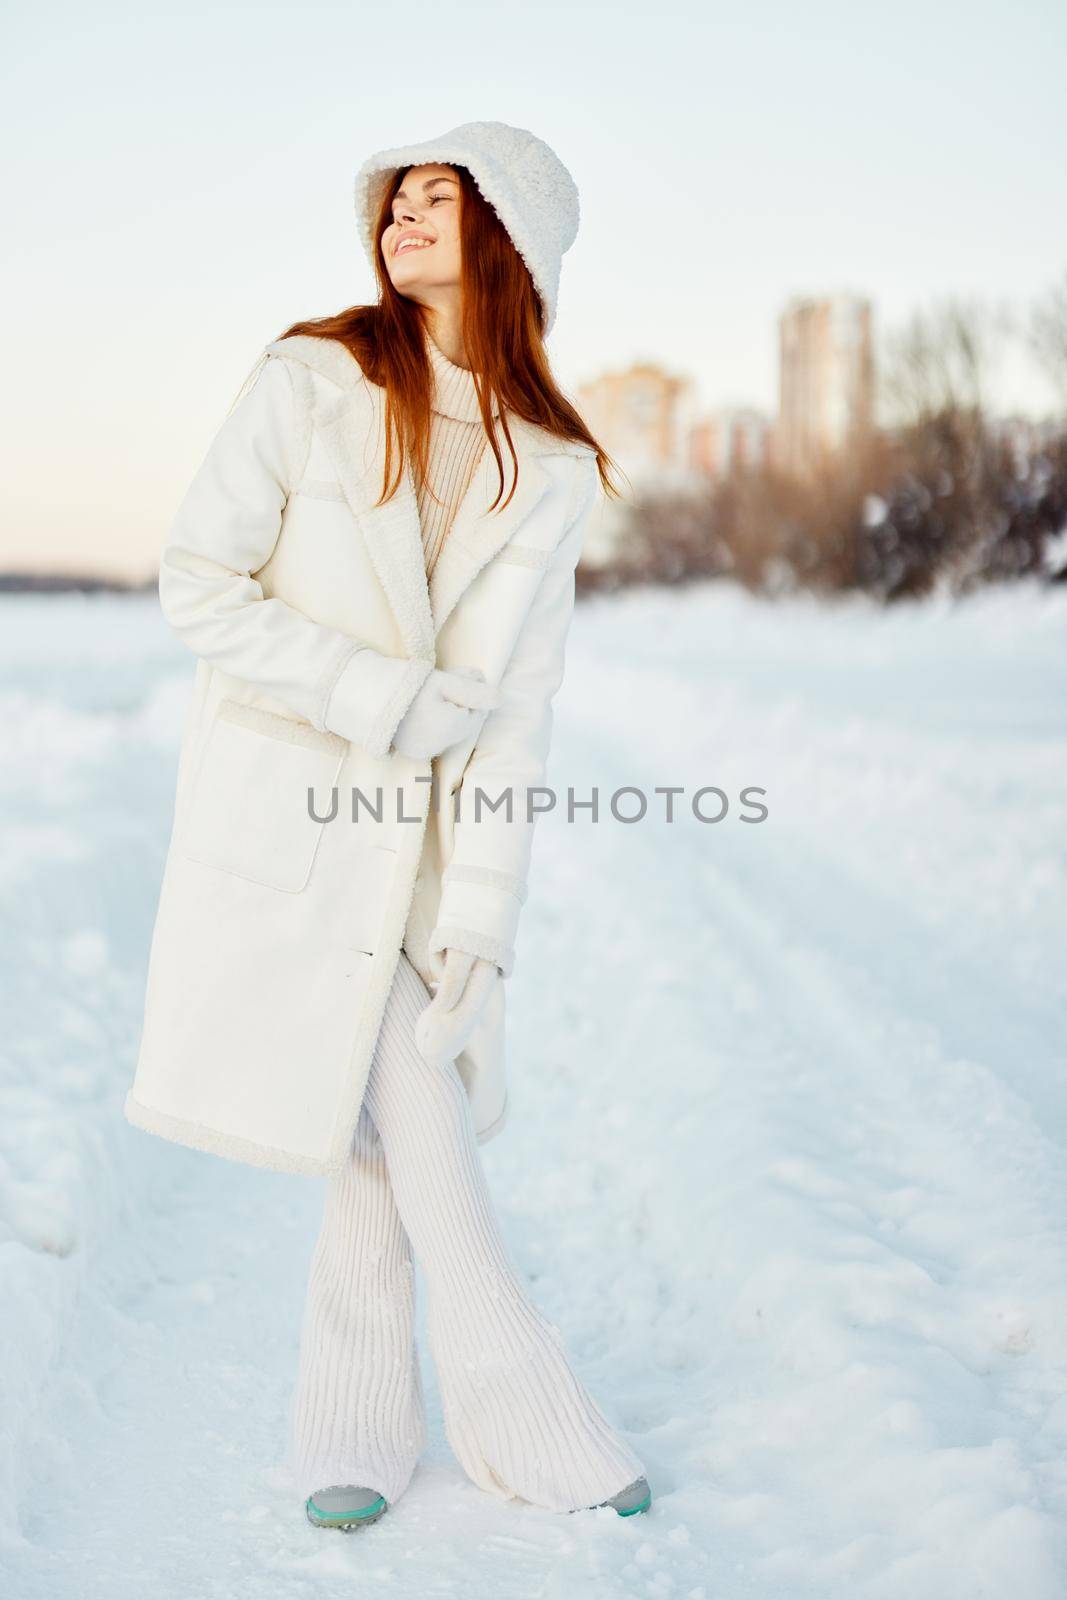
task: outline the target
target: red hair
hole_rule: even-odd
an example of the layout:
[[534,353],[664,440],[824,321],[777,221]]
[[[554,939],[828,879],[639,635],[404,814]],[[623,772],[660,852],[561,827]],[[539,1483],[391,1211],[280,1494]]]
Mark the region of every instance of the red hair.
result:
[[[604,490],[618,496],[607,472],[615,465],[555,383],[543,340],[544,312],[532,278],[509,235],[465,166],[454,166],[461,188],[460,206],[462,335],[489,443],[501,477],[494,508],[504,490],[503,460],[493,423],[492,404],[496,401],[500,424],[513,461],[513,482],[504,506],[514,492],[519,465],[507,421],[508,411],[560,438],[581,443],[594,450]],[[384,192],[376,223],[378,304],[353,306],[337,314],[293,323],[280,338],[303,334],[336,339],[351,352],[370,381],[385,389],[386,447],[384,476],[379,505],[396,491],[405,460],[410,457],[416,482],[421,486],[427,475],[430,434],[432,371],[424,345],[426,308],[396,291],[382,261],[381,237],[393,220],[392,199],[409,168],[404,167]],[[394,482],[388,483],[395,459]]]

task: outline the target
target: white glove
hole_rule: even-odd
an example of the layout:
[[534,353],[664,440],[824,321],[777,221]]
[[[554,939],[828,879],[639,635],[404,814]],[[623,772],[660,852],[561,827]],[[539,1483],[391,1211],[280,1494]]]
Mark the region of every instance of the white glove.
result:
[[415,1027],[415,1041],[421,1055],[431,1065],[444,1066],[459,1054],[472,1033],[501,973],[496,963],[450,947],[445,952],[444,972],[432,1001],[418,1016]]
[[455,744],[476,736],[487,714],[500,705],[500,691],[487,683],[481,668],[472,667],[452,670],[433,669],[414,698],[393,735],[393,747],[399,753],[412,759],[423,759],[435,756]]

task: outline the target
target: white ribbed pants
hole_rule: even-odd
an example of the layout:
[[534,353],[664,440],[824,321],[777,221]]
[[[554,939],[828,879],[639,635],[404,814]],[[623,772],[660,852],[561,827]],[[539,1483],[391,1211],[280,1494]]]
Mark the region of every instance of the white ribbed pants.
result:
[[348,1166],[340,1177],[328,1180],[323,1221],[311,1262],[296,1388],[289,1417],[289,1460],[302,1497],[327,1486],[349,1484],[373,1488],[394,1503],[408,1485],[427,1435],[414,1331],[414,1257],[427,1284],[429,1337],[443,1401],[445,1432],[462,1468],[478,1486],[506,1500],[517,1497],[552,1510],[569,1511],[602,1502],[645,1473],[641,1461],[608,1421],[570,1369],[558,1329],[535,1308],[506,1252],[491,1204],[465,1089],[453,1062],[441,1069],[426,1064],[414,1044],[414,1023],[432,996],[402,950],[381,1025]]

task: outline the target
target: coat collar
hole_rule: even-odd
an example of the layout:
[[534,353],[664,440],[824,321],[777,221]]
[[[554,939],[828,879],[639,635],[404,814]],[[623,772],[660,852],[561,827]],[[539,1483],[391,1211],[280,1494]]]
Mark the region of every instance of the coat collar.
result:
[[[485,448],[428,582],[414,480],[407,462],[393,497],[382,505],[375,505],[384,478],[384,392],[366,378],[354,356],[337,340],[310,335],[295,335],[267,345],[268,353],[297,361],[331,381],[341,393],[328,399],[316,394],[312,419],[331,457],[348,504],[362,527],[368,550],[410,656],[433,661],[436,656],[436,638],[463,593],[536,508],[550,487],[551,477],[541,459],[552,454],[591,454],[587,446],[564,440],[510,413],[508,418],[518,460],[518,481],[507,508],[490,513],[487,509],[496,494],[499,475],[491,449]],[[501,438],[506,494],[511,486],[511,454]]]

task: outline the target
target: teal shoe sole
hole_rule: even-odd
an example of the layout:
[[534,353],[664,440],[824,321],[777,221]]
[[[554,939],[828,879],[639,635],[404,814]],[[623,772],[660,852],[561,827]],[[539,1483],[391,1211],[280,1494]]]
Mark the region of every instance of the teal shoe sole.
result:
[[642,1513],[648,1511],[652,1502],[651,1492],[649,1492],[642,1501],[631,1507],[624,1509],[616,1508],[618,1516],[629,1516]]
[[[617,1515],[625,1517],[646,1512],[650,1509],[652,1502],[652,1493],[647,1481],[642,1478],[629,1485],[610,1500],[585,1508],[578,1508],[591,1510],[609,1507],[615,1510]],[[629,1500],[633,1494],[640,1497]]]
[[304,1503],[308,1521],[316,1528],[333,1528],[347,1533],[374,1522],[384,1514],[387,1509],[387,1503],[384,1498],[380,1497],[366,1508],[345,1512],[327,1513],[314,1506],[312,1496]]

